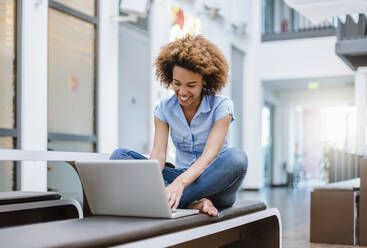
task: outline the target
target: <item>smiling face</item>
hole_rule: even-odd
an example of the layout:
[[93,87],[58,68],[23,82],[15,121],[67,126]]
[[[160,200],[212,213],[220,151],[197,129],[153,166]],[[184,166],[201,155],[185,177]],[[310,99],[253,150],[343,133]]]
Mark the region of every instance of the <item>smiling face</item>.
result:
[[203,88],[203,84],[204,84],[202,75],[186,69],[182,67],[178,66],[174,66],[172,73],[172,86],[175,93],[181,106],[185,109],[197,110],[199,108],[201,100],[201,93]]

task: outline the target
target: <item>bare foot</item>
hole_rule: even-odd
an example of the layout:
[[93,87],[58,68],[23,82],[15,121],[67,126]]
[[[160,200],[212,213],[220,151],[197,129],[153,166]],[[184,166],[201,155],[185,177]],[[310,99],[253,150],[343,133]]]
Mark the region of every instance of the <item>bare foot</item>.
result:
[[192,202],[194,203],[190,204],[188,208],[192,209],[196,209],[202,212],[212,216],[216,216],[218,215],[218,211],[217,209],[210,200],[206,198],[202,198],[200,201]]

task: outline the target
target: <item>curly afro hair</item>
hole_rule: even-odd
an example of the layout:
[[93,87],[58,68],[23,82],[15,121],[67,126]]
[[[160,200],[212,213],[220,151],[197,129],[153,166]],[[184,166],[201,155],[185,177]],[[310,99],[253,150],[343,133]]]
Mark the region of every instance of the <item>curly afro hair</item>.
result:
[[200,74],[203,76],[203,80],[207,83],[203,87],[202,95],[214,95],[219,92],[227,84],[228,68],[228,64],[223,54],[216,46],[201,35],[194,36],[190,35],[186,35],[184,38],[168,43],[161,48],[160,53],[155,62],[157,79],[160,80],[161,84],[167,88],[172,84],[172,71],[174,66],[176,65]]

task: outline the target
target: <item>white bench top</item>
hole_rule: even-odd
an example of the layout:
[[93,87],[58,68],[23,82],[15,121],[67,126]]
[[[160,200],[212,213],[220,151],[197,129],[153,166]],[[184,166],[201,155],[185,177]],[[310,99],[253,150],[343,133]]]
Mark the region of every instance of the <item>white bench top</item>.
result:
[[335,190],[350,191],[354,191],[359,189],[360,187],[360,178],[354,178],[356,179],[347,180],[339,182],[332,183],[320,186],[318,186],[314,187],[314,190]]
[[99,153],[77,152],[70,152],[48,151],[30,151],[14,149],[0,149],[0,161],[83,161],[108,160],[111,154],[105,153]]

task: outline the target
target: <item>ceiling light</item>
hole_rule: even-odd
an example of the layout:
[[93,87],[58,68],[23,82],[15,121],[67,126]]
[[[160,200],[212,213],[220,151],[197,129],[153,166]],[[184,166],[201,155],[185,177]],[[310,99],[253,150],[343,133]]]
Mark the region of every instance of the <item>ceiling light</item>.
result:
[[319,87],[319,83],[317,82],[309,82],[308,85],[308,89],[311,90],[317,90]]

